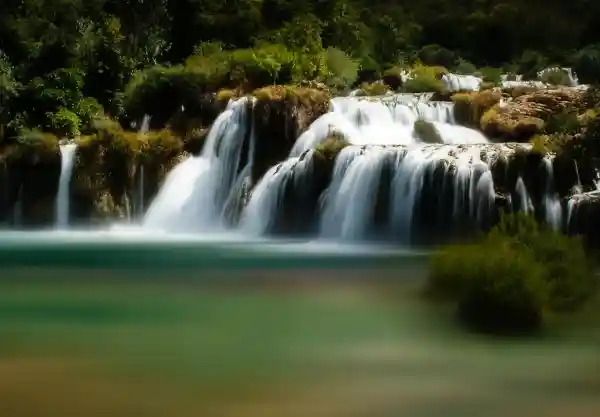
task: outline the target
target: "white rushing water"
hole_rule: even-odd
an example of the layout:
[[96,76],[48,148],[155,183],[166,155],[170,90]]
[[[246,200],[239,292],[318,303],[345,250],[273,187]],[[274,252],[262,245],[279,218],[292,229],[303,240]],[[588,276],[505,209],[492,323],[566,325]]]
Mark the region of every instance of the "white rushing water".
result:
[[313,152],[309,151],[300,157],[293,157],[269,169],[253,190],[251,198],[248,204],[243,211],[240,223],[240,229],[243,233],[255,236],[263,235],[269,231],[275,221],[287,183],[293,177],[293,181],[302,181],[306,176],[306,172],[311,168],[310,164]]
[[68,227],[69,222],[70,192],[70,184],[71,180],[75,154],[77,148],[76,144],[66,144],[64,145],[60,145],[61,161],[61,169],[58,190],[55,203],[55,224],[57,228],[63,228]]
[[309,149],[313,149],[332,133],[341,134],[351,145],[409,145],[421,142],[413,127],[417,120],[432,122],[444,143],[455,144],[474,144],[487,143],[487,139],[479,131],[461,126],[455,124],[453,103],[432,101],[423,95],[404,95],[374,98],[341,97],[332,99],[331,111],[318,118],[297,140],[291,152],[291,156],[298,156]]
[[[252,161],[251,156],[253,145],[252,132],[248,132],[247,111],[252,99],[245,97],[235,101],[231,101],[225,111],[221,113],[215,121],[209,133],[201,155],[191,157],[176,166],[168,175],[158,194],[152,202],[144,218],[143,227],[147,229],[180,232],[215,230],[223,228],[223,207],[237,181],[239,171],[248,172]],[[244,139],[250,133],[249,155],[242,154]],[[240,166],[245,155],[247,160],[245,167]]]

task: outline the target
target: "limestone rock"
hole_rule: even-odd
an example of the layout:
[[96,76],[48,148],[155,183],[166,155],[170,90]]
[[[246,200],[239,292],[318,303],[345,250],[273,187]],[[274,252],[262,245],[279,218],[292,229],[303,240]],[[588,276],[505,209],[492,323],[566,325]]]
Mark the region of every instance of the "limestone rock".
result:
[[583,95],[583,90],[576,88],[565,87],[554,89],[534,91],[514,98],[507,97],[484,114],[480,122],[481,129],[488,137],[503,140],[522,142],[528,141],[533,135],[542,133],[546,122],[550,116],[572,108],[579,108]]

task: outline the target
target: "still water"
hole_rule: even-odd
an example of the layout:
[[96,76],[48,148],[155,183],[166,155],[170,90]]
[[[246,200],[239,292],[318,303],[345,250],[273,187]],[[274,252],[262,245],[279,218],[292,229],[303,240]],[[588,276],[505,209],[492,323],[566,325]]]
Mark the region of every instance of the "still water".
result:
[[164,417],[221,416],[302,417],[349,416],[382,417],[549,416],[590,417],[600,414],[600,314],[590,314],[587,326],[565,325],[540,340],[498,340],[467,335],[456,326],[450,310],[443,306],[432,306],[421,299],[419,290],[427,270],[428,254],[374,246],[344,246],[321,242],[246,240],[233,235],[199,236],[147,235],[130,228],[103,232],[1,232],[0,240],[0,415],[15,417]]

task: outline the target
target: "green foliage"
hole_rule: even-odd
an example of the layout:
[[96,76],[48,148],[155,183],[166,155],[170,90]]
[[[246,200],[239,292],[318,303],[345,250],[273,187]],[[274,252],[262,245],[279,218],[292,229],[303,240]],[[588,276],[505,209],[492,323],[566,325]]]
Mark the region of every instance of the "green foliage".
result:
[[500,102],[501,97],[501,93],[490,90],[484,90],[484,91],[468,93],[457,93],[452,96],[452,100],[454,104],[454,114],[458,123],[466,126],[479,127],[482,116],[490,109]]
[[182,106],[189,106],[196,102],[199,96],[208,91],[216,90],[218,85],[223,84],[223,74],[216,74],[212,72],[213,68],[190,66],[176,66],[172,67],[153,67],[145,71],[136,74],[125,90],[123,103],[126,114],[130,120],[140,120],[146,115],[152,116],[153,123],[165,125],[175,112],[179,111]]
[[544,69],[548,67],[549,63],[548,59],[540,53],[536,51],[526,50],[521,56],[516,63],[518,73],[523,75],[523,80],[534,80],[538,78],[538,73]]
[[414,124],[414,132],[416,135],[422,142],[431,144],[436,143],[443,143],[443,139],[437,129],[433,123],[423,120],[417,120]]
[[587,46],[576,53],[573,58],[573,64],[572,68],[581,83],[600,85],[600,44]]
[[81,121],[75,113],[65,108],[61,108],[55,113],[47,115],[49,122],[49,131],[61,137],[74,137],[80,134]]
[[562,112],[551,115],[545,123],[544,129],[547,134],[555,134],[559,133],[572,135],[580,132],[583,126],[583,124],[575,111],[563,111]]
[[324,157],[328,162],[333,162],[337,156],[345,147],[350,146],[349,142],[345,138],[345,137],[335,132],[331,132],[325,140],[318,145],[315,151],[316,152]]
[[440,66],[448,68],[454,67],[456,65],[458,57],[451,51],[436,44],[432,44],[424,46],[419,52],[418,56],[421,62],[426,65],[431,66]]
[[411,71],[413,76],[406,81],[403,86],[403,90],[408,93],[413,93],[432,92],[444,95],[448,93],[444,83],[440,80],[442,75],[448,71],[443,67],[433,67],[418,65],[413,67]]
[[502,68],[485,67],[480,69],[477,74],[481,76],[484,83],[490,83],[496,85],[500,84],[502,79]]
[[[316,80],[339,89],[377,80],[353,75],[359,62],[359,75],[388,68],[405,67],[418,61],[430,66],[441,66],[465,73],[473,73],[473,65],[504,66],[532,78],[550,62],[566,66],[570,62],[583,83],[598,82],[600,63],[596,32],[600,3],[579,0],[540,8],[538,4],[511,0],[460,3],[456,1],[387,2],[358,0],[296,1],[267,0],[245,1],[95,0],[7,0],[2,3],[0,17],[0,37],[3,51],[0,55],[1,126],[12,135],[24,127],[43,129],[51,124],[46,116],[64,108],[79,116],[84,130],[90,114],[97,112],[86,98],[95,99],[109,116],[122,118],[124,122],[150,110],[155,114],[170,113],[199,92],[241,88],[245,92],[267,85]],[[167,110],[155,111],[159,104],[147,102],[145,110],[131,95],[145,76],[149,83],[143,90],[172,91],[172,95],[136,93],[135,97],[166,98]],[[418,75],[407,87],[406,91],[440,91],[441,84],[429,77]],[[394,91],[400,88],[398,73],[386,72],[385,81]],[[497,73],[487,76],[482,69],[485,82],[498,83]],[[190,93],[180,93],[189,86]]]
[[459,59],[457,64],[454,67],[454,72],[458,74],[471,75],[475,74],[477,70],[477,68],[472,63],[462,59]]
[[381,96],[386,94],[390,91],[387,85],[383,83],[379,82],[373,83],[361,83],[360,88],[361,92],[358,94],[361,96]]
[[360,65],[340,49],[330,47],[325,50],[325,61],[328,73],[327,78],[327,84],[336,87],[348,87],[353,84],[357,77],[358,67]]
[[571,80],[567,71],[561,68],[550,68],[543,71],[539,78],[545,83],[556,86],[571,86]]
[[537,331],[543,326],[549,313],[556,313],[573,310],[580,307],[591,296],[595,283],[592,271],[580,240],[563,235],[540,225],[531,217],[523,214],[503,215],[500,222],[491,232],[476,243],[445,247],[433,257],[429,279],[429,289],[432,294],[456,300],[460,319],[467,325],[481,331],[496,333],[516,333]]

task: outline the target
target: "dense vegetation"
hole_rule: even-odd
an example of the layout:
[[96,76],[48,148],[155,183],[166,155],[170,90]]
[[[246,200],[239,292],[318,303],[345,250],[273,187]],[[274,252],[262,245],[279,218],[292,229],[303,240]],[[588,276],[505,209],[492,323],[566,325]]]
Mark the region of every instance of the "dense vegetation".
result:
[[592,295],[595,283],[590,264],[579,238],[569,237],[538,224],[533,218],[523,214],[504,216],[499,224],[485,237],[473,244],[448,246],[434,255],[429,280],[429,288],[432,294],[449,298],[457,302],[459,316],[464,323],[477,330],[495,333],[527,333],[540,330],[550,315],[571,311],[581,307]]
[[[154,120],[155,127],[163,127],[180,108],[192,111],[199,94],[225,88],[249,91],[272,83],[285,84],[316,80],[337,88],[360,84],[382,75],[393,88],[397,88],[398,73],[404,65],[418,61],[431,66],[442,66],[457,72],[473,72],[477,67],[487,80],[497,79],[500,67],[531,77],[548,64],[573,65],[583,82],[590,82],[600,73],[600,45],[595,46],[600,3],[582,0],[568,2],[466,1],[435,1],[295,0],[214,1],[200,0],[3,0],[0,7],[0,137],[16,137],[26,128],[48,131],[60,136],[76,136],[91,129],[91,118],[102,112],[121,119],[127,125],[148,113],[167,120]],[[405,86],[406,91],[438,90],[440,86],[425,75],[421,74]]]

